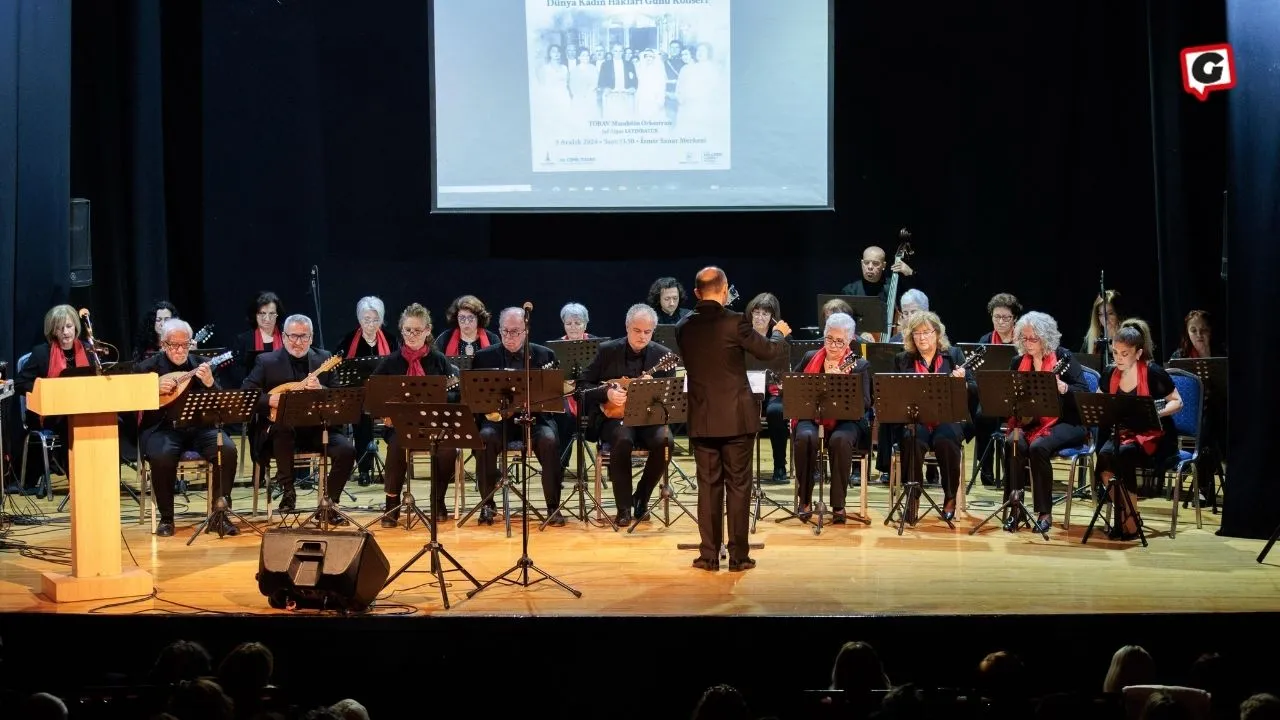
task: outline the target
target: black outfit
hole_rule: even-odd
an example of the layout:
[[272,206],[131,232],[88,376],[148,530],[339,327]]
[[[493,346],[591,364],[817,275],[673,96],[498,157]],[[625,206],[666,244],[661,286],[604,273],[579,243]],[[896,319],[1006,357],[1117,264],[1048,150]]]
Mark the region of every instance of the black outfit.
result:
[[[388,509],[396,507],[399,503],[399,497],[408,468],[406,451],[398,445],[396,429],[389,426],[383,429],[388,446],[384,478]],[[458,448],[440,447],[431,459],[432,485],[432,500],[437,519],[447,515],[445,511],[445,498],[448,485],[456,481],[455,472]],[[432,349],[419,360],[425,375],[454,376],[458,372],[439,351]],[[397,350],[382,361],[373,371],[373,375],[403,376],[408,374],[409,361]],[[451,404],[460,403],[460,389],[454,388],[448,392],[447,401]],[[398,517],[398,511],[387,517],[393,524]]]
[[[373,446],[374,438],[374,419],[367,413],[362,413],[359,421],[353,425],[353,438],[356,451],[359,477],[359,484],[363,486],[369,484],[369,479],[377,449]],[[359,327],[341,337],[332,353],[348,359],[378,357],[378,349],[376,343],[372,346],[362,340],[357,342],[354,356],[348,354],[351,342],[356,336],[362,334],[362,329]],[[381,329],[388,346],[388,354],[395,354],[399,348],[399,339],[385,327]]]
[[[974,453],[981,461],[981,467],[980,471],[983,484],[990,485],[994,483],[993,467],[994,463],[994,448],[990,447],[994,434],[1000,430],[1001,419],[986,416],[975,411],[973,416],[974,438]],[[991,344],[994,333],[994,329],[981,336],[978,341],[979,344]]]
[[687,308],[678,308],[674,314],[668,314],[659,306],[653,308],[658,316],[658,325],[676,325],[682,320],[690,316],[694,312]]
[[[856,374],[862,377],[865,410],[863,418],[857,421],[839,419],[825,437],[830,465],[828,478],[832,511],[843,511],[852,468],[853,452],[869,434],[869,422],[873,412],[870,363],[860,357],[854,364],[849,374]],[[813,420],[801,419],[796,422],[794,439],[798,497],[802,506],[810,505],[817,474],[821,470],[816,466],[819,447],[819,427]],[[818,351],[808,351],[795,367],[795,372],[802,372]]]
[[[916,462],[909,467],[904,459],[903,466],[905,483],[920,478],[923,471],[924,455],[930,448],[934,452],[938,462],[944,493],[944,506],[952,506],[959,488],[962,457],[962,444],[965,438],[965,426],[968,422],[941,423],[933,428],[917,423],[914,428]],[[964,362],[964,353],[954,346],[945,351],[939,350],[932,362],[930,373],[948,375]],[[903,351],[895,356],[895,371],[901,373],[918,373],[917,361],[923,363],[923,359],[916,353]],[[965,381],[971,399],[976,394],[977,388],[975,375],[967,371]],[[902,442],[908,442],[906,435],[911,433],[913,429],[904,427]],[[951,507],[944,507],[944,512],[952,512]]]
[[[495,333],[483,328],[478,331],[476,342],[468,343],[459,338],[457,355],[472,356],[479,353],[484,349],[488,349],[501,344],[500,337]],[[458,332],[456,328],[452,328],[445,331],[435,339],[432,346],[444,355],[454,333]],[[488,348],[482,348],[479,341],[479,333],[483,333],[488,341]]]
[[255,327],[235,336],[229,348],[235,352],[235,362],[222,366],[218,374],[218,382],[225,387],[237,387],[242,386],[244,380],[253,369],[257,356],[280,349],[283,345],[283,338],[281,347],[277,347],[271,342],[264,342],[262,350],[256,350],[255,335],[260,331]]
[[[14,394],[21,396],[31,392],[34,388],[36,379],[48,377],[51,345],[46,342],[34,346],[27,361],[20,372],[14,377]],[[70,440],[67,416],[55,416],[41,417],[28,409],[24,420],[27,428],[31,430],[41,429],[50,431],[63,440],[50,458],[68,471],[68,445]],[[21,480],[25,489],[35,488],[43,473],[43,464],[37,456],[28,461],[26,477]],[[15,450],[12,455],[17,463],[21,462],[21,449],[28,438],[20,432],[15,434],[17,441],[12,446]],[[63,351],[67,368],[76,367],[74,349]]]
[[[259,457],[264,452],[270,452],[276,463],[274,481],[283,488],[279,509],[293,510],[296,498],[294,487],[294,455],[296,450],[319,452],[321,448],[322,430],[319,426],[295,428],[268,421],[270,389],[282,384],[301,381],[318,367],[330,356],[328,352],[311,348],[303,358],[296,358],[284,349],[258,355],[252,370],[243,382],[242,388],[262,391],[257,407],[256,430],[253,434],[255,446],[260,448]],[[327,488],[330,500],[337,502],[350,475],[355,461],[355,450],[351,440],[342,433],[331,431],[329,435],[328,456],[332,461],[327,479]],[[326,372],[318,377],[321,385],[327,387],[332,379],[332,373]]]
[[746,352],[763,361],[772,361],[789,353],[788,342],[763,337],[753,329],[749,317],[728,309],[714,301],[700,301],[691,315],[677,324],[676,333],[686,369],[688,388],[688,433],[695,457],[699,496],[697,513],[701,543],[697,566],[712,570],[718,566],[719,549],[722,541],[726,491],[729,532],[728,550],[730,569],[750,567],[748,536],[752,446],[759,427],[760,409],[746,376],[745,357]]
[[885,274],[882,273],[880,282],[871,283],[862,278],[846,285],[841,291],[841,295],[852,296],[863,296],[870,297],[877,296],[883,299],[887,300],[887,289],[885,281]]
[[[764,406],[764,414],[766,422],[766,433],[771,445],[774,464],[772,482],[779,484],[786,484],[787,460],[787,442],[789,438],[788,422],[784,415],[780,385],[770,382],[766,387]],[[772,329],[769,334],[771,339],[783,340],[782,334]]]
[[[1227,423],[1225,398],[1206,397],[1202,399],[1203,411],[1201,434],[1200,453],[1196,463],[1196,474],[1197,482],[1204,497],[1213,503],[1216,512],[1216,499],[1215,474],[1222,470],[1222,464],[1228,444],[1226,433]],[[1227,357],[1226,349],[1210,345],[1210,357]],[[1184,358],[1180,348],[1171,353],[1170,360]]]
[[[1046,435],[1041,436],[1028,445],[1025,434],[1016,441],[1016,453],[1020,462],[1013,462],[1014,442],[1005,436],[1005,470],[1006,476],[1005,499],[1011,490],[1021,491],[1025,486],[1024,471],[1029,465],[1032,484],[1034,509],[1039,514],[1050,514],[1053,505],[1052,490],[1053,475],[1052,458],[1063,449],[1078,448],[1084,444],[1088,433],[1081,423],[1074,392],[1089,392],[1082,367],[1069,350],[1060,346],[1053,352],[1058,361],[1069,360],[1069,365],[1060,377],[1068,387],[1066,394],[1061,395],[1061,413]],[[1018,372],[1023,356],[1018,356],[1012,361],[1010,369]],[[1032,371],[1050,371],[1050,366],[1034,367]],[[992,418],[999,424],[1000,418]]]
[[[1136,469],[1140,467],[1163,468],[1177,455],[1177,435],[1172,416],[1161,417],[1163,434],[1158,441],[1154,454],[1148,455],[1141,445],[1131,442],[1120,445],[1117,451],[1117,440],[1111,437],[1111,427],[1098,428],[1102,440],[1096,458],[1096,473],[1110,472],[1123,483],[1131,492],[1136,490]],[[1147,364],[1147,377],[1149,396],[1154,399],[1164,399],[1176,389],[1171,377],[1159,364],[1150,360]],[[1116,369],[1114,365],[1109,365],[1101,374],[1099,388],[1101,392],[1109,393],[1111,378]],[[1137,388],[1129,392],[1117,391],[1117,394],[1137,395]]]
[[[537,456],[541,469],[542,486],[547,509],[554,512],[560,504],[562,466],[559,457],[558,441],[554,414],[535,412],[535,421],[530,429],[533,446],[527,450]],[[524,441],[524,429],[512,419],[505,419],[500,423],[492,422],[478,414],[477,419],[484,444],[477,474],[482,496],[487,496],[496,486],[498,478],[498,456],[503,436],[503,422],[508,445]],[[525,365],[523,348],[513,354],[499,342],[475,354],[472,369],[500,369],[523,370]],[[529,343],[530,367],[533,372],[555,362],[554,352],[542,345]],[[491,521],[495,502],[491,497],[486,507],[482,511],[481,521]]]
[[[612,419],[605,416],[602,409],[607,400],[606,388],[601,388],[585,393],[584,402],[588,420],[587,439],[599,441],[610,446],[609,475],[618,512],[617,521],[619,525],[630,523],[633,517],[641,517],[648,505],[651,494],[663,474],[667,456],[665,452],[672,438],[668,425],[636,427],[624,426],[621,419]],[[626,337],[606,341],[600,345],[597,354],[579,381],[591,386],[623,377],[638,378],[671,350],[653,341],[638,353],[632,349]],[[640,483],[632,493],[631,451],[637,446],[649,452]],[[654,377],[673,377],[674,369],[655,373]]]
[[[215,467],[217,493],[229,503],[237,467],[237,451],[224,426],[221,446],[218,442],[218,430],[214,427],[198,427],[176,428],[173,419],[189,394],[203,392],[206,388],[199,378],[192,377],[184,393],[163,408],[143,412],[139,424],[139,447],[150,467],[152,485],[161,523],[172,525],[174,516],[174,489],[178,464],[184,451],[194,450]],[[182,365],[174,365],[165,353],[161,352],[151,356],[137,365],[136,370],[141,373],[152,372],[162,376],[172,372],[188,372],[208,359],[190,354]],[[220,389],[216,381],[212,389]]]
[[[565,398],[565,413],[556,415],[556,423],[562,469],[568,469],[574,436],[578,430],[579,416],[569,398]],[[588,333],[584,333],[583,340],[601,339],[601,337]],[[566,380],[574,380],[573,376],[566,374]],[[567,337],[562,337],[555,340],[567,340]],[[567,373],[573,369],[566,369]]]

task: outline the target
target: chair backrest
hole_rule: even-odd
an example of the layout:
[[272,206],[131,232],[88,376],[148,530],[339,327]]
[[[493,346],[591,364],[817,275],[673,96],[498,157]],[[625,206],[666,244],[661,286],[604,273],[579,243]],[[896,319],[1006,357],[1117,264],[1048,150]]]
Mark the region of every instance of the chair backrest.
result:
[[1201,379],[1196,375],[1180,369],[1174,368],[1167,370],[1182,400],[1182,408],[1172,416],[1175,429],[1179,436],[1194,439],[1198,449],[1202,416],[1203,400],[1203,389]]
[[[27,430],[26,423],[26,408],[27,406],[26,393],[18,394],[19,408],[19,416],[24,431]],[[31,358],[31,351],[20,357],[17,361],[15,375],[20,374],[25,366]]]

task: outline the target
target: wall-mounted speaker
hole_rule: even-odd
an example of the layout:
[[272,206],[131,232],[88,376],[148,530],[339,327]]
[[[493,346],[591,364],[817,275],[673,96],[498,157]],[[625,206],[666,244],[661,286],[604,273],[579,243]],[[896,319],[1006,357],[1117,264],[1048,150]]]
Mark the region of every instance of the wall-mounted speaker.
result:
[[71,200],[70,213],[70,287],[86,287],[92,285],[92,264],[90,210],[90,201],[83,198],[75,198]]
[[270,529],[263,534],[257,578],[260,590],[272,608],[296,607],[348,611],[362,611],[370,605],[385,584],[390,570],[388,560],[370,533],[355,531],[324,531],[289,529]]

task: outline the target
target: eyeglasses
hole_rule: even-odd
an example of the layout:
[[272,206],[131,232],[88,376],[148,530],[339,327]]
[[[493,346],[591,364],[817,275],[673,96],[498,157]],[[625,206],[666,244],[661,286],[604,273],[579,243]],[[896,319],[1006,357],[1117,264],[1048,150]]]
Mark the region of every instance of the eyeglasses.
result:
[[1010,322],[1015,318],[1011,315],[1006,315],[998,314],[992,316],[992,320],[999,322]]
[[920,338],[929,337],[935,335],[936,331],[932,329],[927,330],[915,331],[911,333],[913,337]]
[[257,317],[266,318],[274,318],[278,316],[278,313],[272,312],[261,311],[257,313]]
[[502,336],[507,337],[517,337],[522,336],[525,332],[525,330],[521,328],[522,329],[501,329],[500,332]]
[[1021,337],[1020,340],[1025,344],[1036,344],[1040,343],[1040,338],[1036,337]]
[[849,343],[846,339],[830,337],[829,336],[824,338],[825,344],[835,347],[845,347]]
[[472,315],[459,315],[455,317],[459,324],[475,324],[477,320],[476,316]]
[[425,334],[428,331],[424,328],[422,329],[406,328],[402,328],[401,331],[403,335],[410,337],[417,337]]
[[165,349],[191,349],[195,344],[191,342],[166,342],[161,343]]
[[289,333],[284,335],[285,338],[292,342],[299,343],[310,340],[312,336],[310,333],[302,334],[295,334]]

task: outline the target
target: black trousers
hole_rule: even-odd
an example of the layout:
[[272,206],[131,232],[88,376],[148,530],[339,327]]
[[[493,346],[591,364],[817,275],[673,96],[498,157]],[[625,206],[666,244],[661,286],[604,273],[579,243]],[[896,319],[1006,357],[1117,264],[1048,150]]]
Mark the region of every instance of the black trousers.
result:
[[229,500],[237,468],[237,451],[230,437],[224,431],[221,447],[217,442],[217,430],[213,428],[176,429],[171,426],[145,431],[140,437],[140,443],[150,468],[152,486],[159,515],[163,522],[172,522],[174,515],[174,489],[177,473],[177,468],[184,450],[194,450],[211,463],[216,463],[214,478],[215,487],[208,490]]
[[787,462],[788,423],[783,414],[783,403],[780,396],[771,397],[765,407],[765,416],[768,436],[771,444],[775,470],[786,470]]
[[[1034,509],[1039,514],[1050,514],[1053,505],[1052,488],[1053,475],[1052,458],[1061,450],[1083,445],[1087,434],[1085,428],[1075,425],[1057,423],[1050,427],[1046,435],[1039,437],[1028,446],[1025,433],[1019,432],[1016,439],[1004,438],[1006,483],[1003,495],[1007,501],[1011,489],[1022,490],[1025,486],[1025,468],[1030,467]],[[1069,486],[1075,486],[1073,479]],[[1014,462],[1015,451],[1018,457]]]
[[975,456],[981,460],[980,470],[985,475],[992,474],[994,466],[995,447],[991,446],[994,434],[999,431],[1002,420],[998,418],[975,415],[973,420],[974,432],[974,445],[973,449]]
[[374,439],[374,424],[373,419],[368,413],[361,414],[360,420],[353,425],[353,438],[359,471],[365,475],[372,471],[375,453],[370,450],[370,446]]
[[[559,455],[559,443],[555,428],[540,418],[530,427],[533,446],[530,450],[537,458],[541,467],[542,487],[547,509],[553,512],[560,504],[562,467]],[[480,422],[480,436],[484,443],[478,470],[478,480],[482,497],[487,495],[495,488],[499,476],[498,457],[502,442],[502,423],[495,423],[482,418]],[[505,420],[506,438],[508,444],[524,441],[524,430],[512,420]],[[487,505],[495,507],[495,500],[491,497]]]
[[717,438],[690,438],[695,461],[698,486],[698,504],[697,515],[700,538],[699,556],[706,561],[718,561],[720,547],[723,541],[723,525],[727,499],[728,525],[728,555],[731,563],[739,563],[749,558],[749,513],[751,482],[751,456],[753,448],[754,434]]
[[[600,439],[610,446],[609,479],[612,484],[615,501],[619,513],[630,510],[638,516],[647,509],[652,492],[662,477],[667,457],[665,450],[670,447],[671,435],[666,425],[637,427],[624,426],[621,420],[608,419],[601,425]],[[633,492],[631,458],[633,450],[638,448],[649,452],[640,482]]]
[[[456,481],[455,472],[458,449],[441,446],[431,458],[431,499],[434,509],[444,512],[446,492],[449,485]],[[384,434],[388,447],[385,465],[384,481],[386,494],[398,496],[401,492],[408,469],[406,452],[398,441],[398,435],[392,427],[385,427]]]
[[[853,453],[859,442],[863,429],[854,420],[838,421],[826,438],[830,469],[827,481],[830,487],[830,502],[833,510],[844,509],[848,482],[851,473]],[[800,420],[796,425],[794,438],[797,481],[797,494],[802,505],[811,505],[816,473],[821,471],[817,466],[819,446],[819,429],[816,423],[810,420]]]
[[1140,467],[1151,467],[1153,463],[1153,456],[1147,454],[1143,448],[1136,443],[1122,444],[1117,451],[1114,438],[1108,440],[1099,448],[1096,458],[1096,471],[1099,476],[1104,472],[1109,472],[1123,483],[1123,486],[1131,492],[1136,492],[1136,470]]
[[[955,498],[959,487],[962,455],[961,445],[964,439],[964,433],[961,423],[945,423],[939,425],[932,430],[921,424],[914,425],[914,433],[905,431],[902,442],[903,458],[902,462],[904,482],[922,482],[925,453],[932,449],[937,459],[945,501],[949,502]],[[906,443],[911,441],[911,434],[914,434],[915,452],[914,463],[909,463],[908,449]]]
[[[295,473],[293,465],[295,452],[319,452],[322,447],[322,432],[320,427],[290,428],[276,424],[270,428],[267,438],[267,454],[275,460],[276,467],[273,481],[287,491],[293,489]],[[330,462],[327,478],[328,498],[337,503],[350,476],[355,460],[355,447],[350,438],[340,432],[331,429],[328,436],[327,454]]]
[[567,412],[554,415],[561,463],[562,468],[567,468],[574,442],[574,435],[578,429],[579,419],[578,415]]

